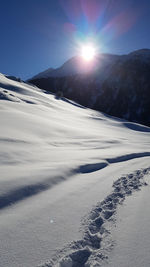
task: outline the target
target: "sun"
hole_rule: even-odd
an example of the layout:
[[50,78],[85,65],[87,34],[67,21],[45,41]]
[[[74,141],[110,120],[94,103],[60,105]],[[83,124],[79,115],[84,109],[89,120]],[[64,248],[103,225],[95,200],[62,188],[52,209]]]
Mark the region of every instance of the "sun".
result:
[[89,61],[93,60],[95,56],[95,50],[94,46],[90,45],[86,45],[82,47],[81,51],[81,55],[84,60]]

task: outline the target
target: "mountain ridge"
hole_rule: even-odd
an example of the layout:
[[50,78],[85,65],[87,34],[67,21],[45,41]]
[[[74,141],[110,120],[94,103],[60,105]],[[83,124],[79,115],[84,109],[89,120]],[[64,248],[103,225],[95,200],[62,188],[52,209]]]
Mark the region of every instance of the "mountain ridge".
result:
[[[94,60],[92,67],[85,71],[76,74],[77,69],[79,72],[78,65],[74,65],[75,58],[72,59],[63,64],[60,68],[52,72],[50,76],[45,78],[43,77],[29,80],[29,82],[45,90],[55,93],[62,91],[64,96],[79,103],[80,104],[106,113],[110,115],[126,119],[135,122],[150,126],[150,79],[149,75],[150,71],[150,49],[141,49],[132,52],[126,55],[122,55],[102,54]],[[70,63],[70,61],[73,67],[73,73]]]
[[[65,62],[59,67],[57,68],[53,68],[51,67],[37,74],[31,78],[27,79],[30,80],[37,78],[44,78],[53,77],[57,77],[57,73],[58,73],[58,77],[61,76],[58,72],[60,70],[66,66],[66,65],[71,63],[72,64],[77,63],[73,61],[83,61],[83,59],[79,56],[75,56],[69,59]],[[143,54],[148,54],[150,57],[150,49],[146,48],[142,49],[136,50],[127,54],[118,55],[116,54],[108,53],[104,53],[98,54],[96,55],[96,59],[98,59],[104,56],[111,57],[115,57],[119,59],[120,58],[134,56],[132,55],[136,56],[145,53]],[[66,74],[68,76],[69,74],[70,73]],[[84,71],[83,72],[84,74]]]

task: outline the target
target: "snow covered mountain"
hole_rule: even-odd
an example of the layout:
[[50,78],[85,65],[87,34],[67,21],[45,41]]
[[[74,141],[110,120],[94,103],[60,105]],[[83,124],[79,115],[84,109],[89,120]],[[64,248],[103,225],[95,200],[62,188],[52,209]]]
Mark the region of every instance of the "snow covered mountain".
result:
[[144,49],[135,51],[127,55],[120,56],[105,54],[99,55],[88,69],[80,63],[76,64],[75,58],[68,61],[60,68],[49,73],[47,78],[41,76],[30,80],[30,83],[34,84],[41,88],[45,89],[52,92],[62,91],[65,97],[76,101],[82,105],[101,111],[106,112],[107,114],[127,119],[134,122],[138,122],[150,126],[150,75],[149,77],[150,69],[150,49]]
[[[106,259],[111,262],[109,266],[117,266],[126,267],[128,258],[128,266],[134,267],[136,258],[136,267],[149,266],[149,242],[150,238],[149,229],[150,216],[148,211],[149,205],[144,205],[149,202],[149,186],[145,187],[146,184],[150,184],[147,179],[150,165],[150,150],[149,146],[150,136],[150,128],[142,125],[111,117],[102,113],[84,107],[66,98],[58,99],[52,94],[46,94],[38,88],[14,79],[9,79],[0,74],[0,124],[1,128],[0,135],[0,255],[0,266],[11,267],[51,266],[68,267],[91,267],[100,266],[101,263],[106,264]],[[129,198],[132,203],[132,207],[126,202]],[[119,241],[119,249],[114,245]],[[129,241],[133,240],[138,244],[137,249],[134,242]],[[130,217],[133,223],[129,225]],[[118,222],[115,228],[114,221]],[[111,254],[114,250],[115,256]],[[126,205],[121,205],[125,201]],[[124,227],[124,223],[129,226]]]

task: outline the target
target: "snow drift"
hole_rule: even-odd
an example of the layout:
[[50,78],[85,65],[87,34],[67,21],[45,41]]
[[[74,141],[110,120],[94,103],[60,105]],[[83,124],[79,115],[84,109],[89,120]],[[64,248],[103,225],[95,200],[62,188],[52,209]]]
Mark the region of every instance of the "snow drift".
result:
[[[150,131],[148,127],[107,116],[102,113],[91,110],[64,98],[58,99],[52,94],[46,94],[38,88],[14,79],[9,79],[0,74],[0,123],[1,127],[0,136],[1,149],[0,154],[0,234],[1,238],[0,251],[0,258],[1,266],[22,267],[36,266],[41,264],[45,266],[94,266],[99,260],[102,253],[100,244],[106,233],[104,223],[116,213],[117,206],[126,196],[131,194],[144,184],[143,178],[149,167],[150,152],[149,147]],[[104,228],[104,233],[99,231]],[[103,253],[103,258],[107,254]],[[49,259],[49,263],[45,264]]]

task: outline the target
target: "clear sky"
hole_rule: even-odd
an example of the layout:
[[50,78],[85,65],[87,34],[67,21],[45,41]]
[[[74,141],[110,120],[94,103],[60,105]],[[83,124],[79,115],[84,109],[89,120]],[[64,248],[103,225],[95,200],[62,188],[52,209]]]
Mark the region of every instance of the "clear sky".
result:
[[95,44],[99,52],[105,52],[119,54],[124,54],[137,49],[146,48],[150,48],[150,0],[0,0],[0,72],[5,74],[14,75],[26,79],[50,67],[58,67],[71,57],[80,53],[80,44],[90,42]]

